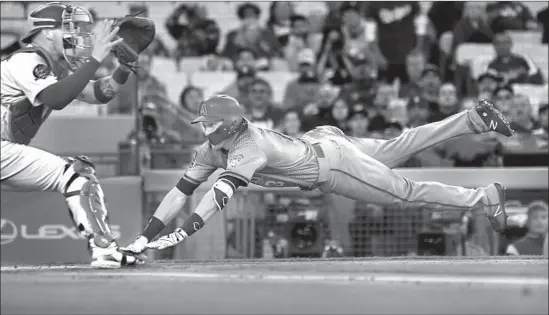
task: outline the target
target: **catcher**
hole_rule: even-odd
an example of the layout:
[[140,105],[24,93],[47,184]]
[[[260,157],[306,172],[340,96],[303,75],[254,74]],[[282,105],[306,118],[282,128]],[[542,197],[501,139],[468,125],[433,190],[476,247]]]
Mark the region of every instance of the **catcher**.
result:
[[[222,211],[237,189],[250,183],[266,187],[297,187],[308,190],[318,188],[325,193],[335,193],[352,199],[384,205],[419,206],[444,210],[480,210],[487,216],[494,230],[501,232],[506,228],[505,197],[504,187],[498,183],[473,189],[446,185],[434,182],[415,182],[401,176],[392,170],[415,153],[448,139],[462,135],[495,131],[511,137],[512,132],[506,119],[488,101],[482,101],[474,108],[452,116],[442,121],[408,130],[398,137],[388,140],[349,137],[336,127],[323,125],[308,132],[299,139],[251,125],[244,117],[244,110],[234,98],[224,95],[216,95],[204,100],[199,107],[200,116],[192,122],[199,123],[208,139],[199,149],[190,165],[179,182],[164,198],[142,234],[132,244],[120,250],[135,254],[141,253],[145,248],[162,249],[178,244],[197,231],[216,213]],[[172,233],[152,241],[183,207],[187,199],[199,185],[219,168],[225,169],[213,186],[203,197],[195,211],[183,225]]]
[[[120,88],[130,76],[133,63],[154,37],[154,24],[148,19],[129,17],[116,21],[103,21],[98,23],[92,34],[93,20],[88,10],[80,6],[53,2],[41,6],[32,11],[27,19],[33,28],[21,39],[26,46],[2,61],[0,86],[2,123],[1,128],[1,189],[25,191],[52,191],[62,193],[66,199],[70,214],[78,230],[87,237],[92,257],[91,266],[101,268],[113,268],[140,262],[139,258],[119,252],[107,219],[108,215],[103,192],[94,171],[94,164],[84,156],[65,159],[44,151],[28,146],[44,121],[53,110],[62,110],[74,100],[78,99],[91,104],[104,104],[114,98]],[[112,75],[93,81],[89,81],[111,51],[118,57],[120,65]]]

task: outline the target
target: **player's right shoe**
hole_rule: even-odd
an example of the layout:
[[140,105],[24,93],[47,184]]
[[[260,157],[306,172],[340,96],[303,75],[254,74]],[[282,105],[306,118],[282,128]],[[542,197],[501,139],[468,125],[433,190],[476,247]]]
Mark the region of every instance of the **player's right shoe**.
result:
[[480,116],[489,131],[494,131],[509,137],[515,132],[511,129],[510,124],[506,117],[490,102],[486,99],[482,99],[477,105],[475,109]]
[[90,238],[89,243],[89,249],[91,253],[92,257],[91,267],[101,269],[112,269],[119,268],[123,266],[130,266],[140,264],[144,261],[138,257],[134,255],[129,255],[125,253],[120,252],[118,246],[115,242],[111,242],[107,247],[103,248],[96,245],[94,240]]
[[499,183],[494,183],[493,185],[497,191],[499,199],[499,206],[486,207],[485,214],[489,220],[493,229],[499,233],[503,232],[507,226],[507,220],[508,216],[505,210],[505,188]]

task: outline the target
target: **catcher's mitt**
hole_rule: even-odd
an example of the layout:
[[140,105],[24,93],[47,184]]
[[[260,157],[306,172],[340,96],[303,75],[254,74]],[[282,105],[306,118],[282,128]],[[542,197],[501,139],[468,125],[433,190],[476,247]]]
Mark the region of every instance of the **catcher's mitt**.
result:
[[131,16],[127,16],[114,23],[113,28],[119,26],[118,37],[123,38],[123,41],[112,49],[113,53],[121,64],[127,65],[138,60],[139,54],[148,47],[153,40],[155,35],[155,23],[150,19],[142,17]]

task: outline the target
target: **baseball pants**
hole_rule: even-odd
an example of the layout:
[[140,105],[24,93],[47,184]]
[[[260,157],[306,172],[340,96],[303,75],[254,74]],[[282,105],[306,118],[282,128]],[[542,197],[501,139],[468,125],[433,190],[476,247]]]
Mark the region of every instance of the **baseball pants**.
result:
[[322,192],[338,194],[356,200],[387,205],[418,206],[444,210],[469,210],[473,208],[479,208],[490,207],[499,205],[499,197],[497,189],[493,186],[484,187],[473,189],[447,185],[435,182],[415,182],[401,176],[391,169],[417,152],[451,138],[466,134],[470,134],[487,130],[478,114],[473,109],[452,116],[442,121],[409,130],[398,137],[390,140],[361,139],[345,136],[342,131],[334,127],[319,127],[303,137],[317,140],[321,145],[330,164],[330,168],[326,183],[321,188]]

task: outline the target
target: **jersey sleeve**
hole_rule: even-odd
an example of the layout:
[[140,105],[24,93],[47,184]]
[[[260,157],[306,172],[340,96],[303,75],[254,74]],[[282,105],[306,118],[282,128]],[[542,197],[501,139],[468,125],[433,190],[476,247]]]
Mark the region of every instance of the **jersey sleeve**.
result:
[[208,143],[204,143],[197,151],[191,163],[188,167],[183,176],[183,178],[192,183],[198,185],[206,181],[212,173],[216,171],[217,167],[214,165],[210,150],[209,149]]
[[13,80],[15,84],[25,95],[34,106],[38,106],[42,104],[35,97],[44,89],[58,81],[51,68],[44,59],[40,57],[37,53],[16,53],[9,61],[9,66],[10,76]]
[[260,170],[267,164],[267,158],[265,153],[260,149],[247,132],[245,132],[236,140],[235,144],[228,153],[226,171],[221,174],[220,177],[227,176],[231,176],[241,180],[246,185],[248,185],[256,171]]

